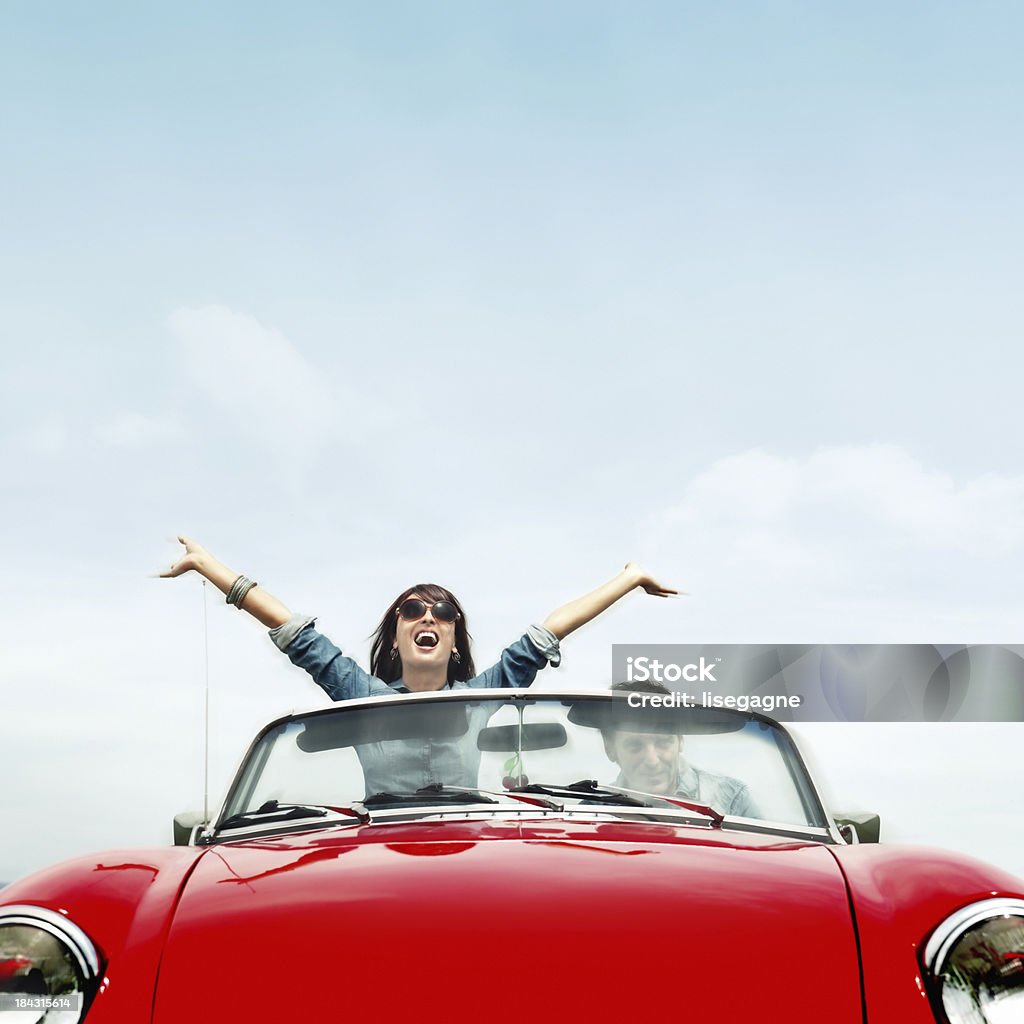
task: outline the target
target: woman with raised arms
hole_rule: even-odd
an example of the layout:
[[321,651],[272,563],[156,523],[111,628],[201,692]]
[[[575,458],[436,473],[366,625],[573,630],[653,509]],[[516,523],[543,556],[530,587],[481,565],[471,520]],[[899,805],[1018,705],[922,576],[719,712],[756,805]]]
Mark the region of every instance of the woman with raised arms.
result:
[[312,617],[294,614],[279,600],[252,581],[228,568],[192,538],[179,536],[186,553],[160,576],[170,578],[195,570],[226,595],[227,602],[245,610],[270,629],[271,638],[293,663],[306,670],[318,685],[335,701],[389,693],[440,690],[446,687],[527,687],[546,664],[559,665],[559,641],[636,588],[662,598],[678,592],[662,585],[636,563],[628,563],[621,572],[596,589],[554,610],[540,626],[531,626],[523,636],[504,649],[498,662],[478,675],[474,665],[465,613],[457,599],[446,589],[431,583],[409,587],[388,606],[374,634],[369,674],[317,630]]

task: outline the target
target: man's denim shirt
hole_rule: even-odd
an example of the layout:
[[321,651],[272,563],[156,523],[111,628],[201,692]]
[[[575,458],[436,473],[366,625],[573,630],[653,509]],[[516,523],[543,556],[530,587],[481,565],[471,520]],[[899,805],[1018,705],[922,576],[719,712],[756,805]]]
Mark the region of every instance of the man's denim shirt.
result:
[[[435,783],[475,788],[478,784],[480,753],[475,739],[497,707],[490,702],[468,706],[468,728],[464,735],[449,739],[414,741],[386,741],[362,745],[357,749],[364,773],[367,797],[381,792],[404,793]],[[285,624],[269,631],[276,645],[289,656],[292,663],[306,670],[317,684],[335,701],[407,692],[400,678],[390,684],[368,673],[313,627],[314,618],[294,614]],[[534,681],[537,671],[549,663],[556,666],[561,662],[558,639],[543,626],[531,626],[527,633],[504,650],[498,663],[470,680],[453,682],[445,689],[515,687],[527,687]]]
[[[738,779],[697,768],[681,757],[679,763],[679,782],[675,796],[703,803],[726,815],[755,818],[762,816],[751,796],[747,785]],[[614,784],[623,788],[632,788],[621,771]]]

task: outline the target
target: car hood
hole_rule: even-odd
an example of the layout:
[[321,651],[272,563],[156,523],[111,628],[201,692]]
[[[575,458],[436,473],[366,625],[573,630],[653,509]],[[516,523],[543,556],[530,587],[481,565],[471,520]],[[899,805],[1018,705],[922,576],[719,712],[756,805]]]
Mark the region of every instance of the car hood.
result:
[[[846,884],[835,860],[825,846],[749,834],[631,822],[577,824],[501,821],[382,825],[220,845],[209,850],[190,877],[172,923],[160,970],[154,1021],[175,1024],[194,1012],[198,999],[215,999],[218,1020],[290,1019],[328,994],[347,1012],[386,1011],[388,1017],[421,1016],[441,998],[449,1020],[498,1013],[510,1004],[543,1009],[544,1015],[596,1013],[603,1019],[673,1002],[692,1020],[740,1019],[819,1021],[824,1005],[832,1022],[862,1021],[859,964]],[[476,1012],[452,1012],[452,1000],[469,1000]]]

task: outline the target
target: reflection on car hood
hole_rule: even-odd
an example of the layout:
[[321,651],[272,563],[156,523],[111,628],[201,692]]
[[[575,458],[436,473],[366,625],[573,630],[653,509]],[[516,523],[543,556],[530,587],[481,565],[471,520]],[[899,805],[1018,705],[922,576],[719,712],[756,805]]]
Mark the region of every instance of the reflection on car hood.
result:
[[[820,1021],[824,1005],[834,1023],[862,1020],[858,960],[845,883],[832,854],[823,846],[758,835],[708,832],[656,824],[493,820],[393,825],[223,844],[209,851],[193,872],[176,913],[161,966],[154,1018],[156,1024],[177,1024],[194,1010],[189,995],[204,972],[221,979],[227,1013],[216,1007],[218,1020],[296,1019],[297,1006],[319,993],[337,1013],[384,1012],[388,1018],[403,1018],[443,1000],[451,1020],[490,1018],[514,1001],[524,1013],[571,1019],[592,1011],[597,1019],[634,1018],[650,992],[652,1008],[676,1000],[682,1018],[696,1020],[769,1019],[772,1006],[788,1005],[787,1021]],[[822,949],[828,949],[828,970],[813,969]]]

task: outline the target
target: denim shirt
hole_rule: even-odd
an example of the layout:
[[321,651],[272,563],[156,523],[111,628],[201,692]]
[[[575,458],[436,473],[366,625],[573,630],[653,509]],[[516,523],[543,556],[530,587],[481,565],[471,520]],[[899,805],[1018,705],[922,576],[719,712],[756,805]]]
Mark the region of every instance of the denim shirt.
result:
[[732,777],[717,774],[694,767],[684,759],[680,759],[680,775],[677,795],[683,798],[697,801],[710,806],[724,814],[752,818],[762,817],[753,801],[746,784]]
[[[382,792],[397,793],[412,792],[433,782],[472,788],[477,787],[480,758],[476,737],[498,707],[492,701],[467,707],[467,730],[461,737],[427,740],[392,740],[360,745],[357,750],[364,773],[367,796]],[[400,678],[389,684],[368,673],[313,627],[313,619],[294,615],[287,623],[270,631],[271,638],[294,664],[306,670],[317,684],[335,701],[407,692]],[[541,667],[561,662],[558,639],[543,626],[531,626],[529,631],[503,651],[499,662],[474,678],[449,684],[445,689],[515,687],[528,687]]]
[[[761,817],[746,784],[730,776],[721,775],[697,768],[684,759],[680,757],[678,789],[674,796],[708,805],[723,814],[751,818]],[[621,771],[614,785],[631,789]]]

